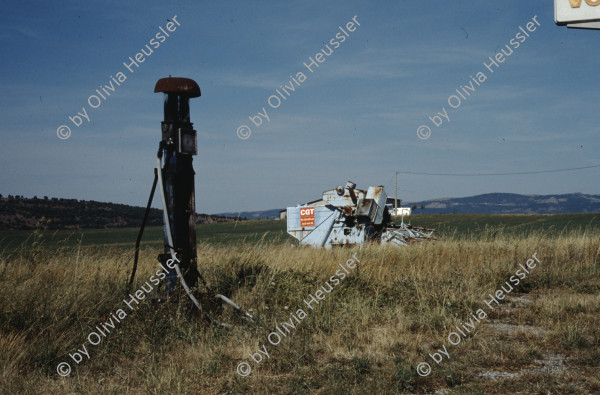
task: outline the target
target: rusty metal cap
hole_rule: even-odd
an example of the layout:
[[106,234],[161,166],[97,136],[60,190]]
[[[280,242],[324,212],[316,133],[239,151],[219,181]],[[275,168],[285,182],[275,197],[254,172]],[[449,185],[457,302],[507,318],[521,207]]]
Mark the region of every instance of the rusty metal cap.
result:
[[193,80],[188,78],[172,77],[164,78],[158,80],[154,89],[155,93],[159,92],[168,93],[174,93],[189,97],[191,98],[198,97],[201,95],[200,89],[197,83]]

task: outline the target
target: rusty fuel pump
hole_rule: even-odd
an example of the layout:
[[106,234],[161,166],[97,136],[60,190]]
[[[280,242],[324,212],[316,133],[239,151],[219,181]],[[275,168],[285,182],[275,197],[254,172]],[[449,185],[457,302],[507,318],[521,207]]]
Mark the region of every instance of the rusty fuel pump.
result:
[[[158,156],[164,158],[164,167],[159,168],[159,179],[164,180],[163,188],[160,192],[164,196],[163,203],[166,219],[164,224],[165,228],[165,254],[159,255],[159,260],[165,267],[173,249],[181,272],[187,286],[193,288],[197,286],[198,280],[198,272],[196,258],[196,224],[194,172],[192,162],[192,156],[197,154],[197,134],[190,120],[189,99],[201,96],[200,88],[195,81],[185,78],[168,78],[159,79],[154,89],[155,93],[162,92],[164,96],[164,119],[161,124],[162,134]],[[176,269],[172,268],[166,280],[166,290],[168,297],[173,291],[177,281]]]
[[[191,158],[197,154],[197,134],[190,120],[189,99],[201,96],[199,85],[192,79],[167,77],[157,81],[153,92],[164,94],[164,119],[161,124],[162,136],[159,146],[154,181],[144,217],[136,242],[134,262],[127,290],[131,289],[136,272],[141,240],[156,188],[158,186],[163,208],[164,234],[164,253],[158,255],[158,259],[163,267],[169,267],[170,271],[165,280],[166,298],[176,295],[177,286],[181,285],[198,310],[214,323],[226,327],[232,327],[232,325],[224,323],[213,317],[210,310],[214,310],[215,303],[219,300],[229,305],[247,321],[253,321],[254,317],[225,296],[212,291],[199,272],[197,264],[195,194],[194,172]],[[203,310],[202,305],[194,295],[194,291],[198,285],[199,279],[206,290],[203,302],[208,303],[207,310]]]

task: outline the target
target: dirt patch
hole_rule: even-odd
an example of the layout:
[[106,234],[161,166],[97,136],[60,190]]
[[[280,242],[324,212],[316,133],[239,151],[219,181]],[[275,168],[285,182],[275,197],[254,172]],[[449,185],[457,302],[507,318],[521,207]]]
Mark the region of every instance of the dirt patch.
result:
[[547,354],[540,360],[535,360],[537,367],[534,368],[524,369],[518,372],[488,371],[479,372],[476,376],[491,380],[510,379],[518,378],[528,374],[538,375],[553,374],[561,373],[567,369],[565,364],[566,358],[564,355],[557,355]]
[[550,333],[550,331],[538,326],[522,325],[492,321],[486,325],[496,332],[506,335],[515,335],[520,333],[524,333],[542,337]]
[[[542,358],[534,360],[536,367],[523,369],[517,372],[495,371],[483,371],[478,373],[477,376],[489,380],[516,379],[528,374],[535,375],[556,374],[565,371],[567,368],[565,364],[566,356],[559,354],[545,353]],[[489,322],[485,325],[490,328],[498,334],[509,336],[515,336],[524,333],[530,335],[542,337],[549,335],[551,331],[539,326],[525,325],[517,324],[510,322],[510,317],[505,317],[503,321],[495,320]],[[508,316],[515,312],[532,306],[535,302],[534,297],[530,295],[513,296],[508,298],[510,305],[502,306],[503,313],[507,313]]]

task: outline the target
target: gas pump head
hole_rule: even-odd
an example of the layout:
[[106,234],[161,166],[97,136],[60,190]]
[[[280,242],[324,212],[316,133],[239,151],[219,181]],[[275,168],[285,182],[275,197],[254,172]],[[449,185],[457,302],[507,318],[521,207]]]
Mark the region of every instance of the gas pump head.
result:
[[[161,124],[162,136],[159,152],[159,158],[163,158],[164,166],[160,169],[162,178],[165,179],[162,192],[165,200],[169,221],[165,220],[165,253],[158,257],[163,264],[168,258],[168,251],[172,248],[180,258],[180,266],[186,283],[192,288],[197,285],[198,273],[196,261],[196,224],[194,174],[192,163],[192,155],[197,155],[197,140],[196,133],[190,120],[189,99],[200,96],[200,88],[194,80],[186,78],[174,78],[170,77],[157,80],[154,92],[164,92],[164,120]],[[173,270],[166,279],[166,286],[167,294],[171,293],[177,281],[177,274]]]
[[164,93],[164,120],[162,123],[162,140],[165,145],[173,145],[177,153],[192,155],[197,155],[197,145],[196,132],[192,127],[190,120],[189,99],[201,96],[200,88],[194,80],[186,78],[170,78],[163,78],[157,81],[154,91],[156,93],[160,92]]

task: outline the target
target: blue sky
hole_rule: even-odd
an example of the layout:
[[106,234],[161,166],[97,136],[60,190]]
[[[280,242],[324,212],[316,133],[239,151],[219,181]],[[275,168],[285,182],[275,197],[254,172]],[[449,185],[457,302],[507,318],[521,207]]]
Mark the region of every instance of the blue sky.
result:
[[[162,96],[152,93],[156,80],[169,75],[192,78],[199,83],[203,96],[191,100],[191,117],[198,134],[198,155],[194,158],[198,213],[280,208],[319,198],[322,191],[352,180],[362,187],[381,184],[393,196],[393,171],[444,173],[494,173],[530,171],[600,165],[596,106],[599,94],[595,72],[599,59],[600,31],[568,29],[554,25],[552,1],[448,2],[286,1],[167,2],[139,1],[62,2],[60,6],[47,2],[5,1],[0,26],[2,95],[0,99],[1,130],[4,142],[0,146],[0,194],[59,197],[144,205],[151,186],[162,117]],[[496,192],[539,194],[578,192],[600,194],[599,167],[580,171],[497,177],[459,177],[399,175],[399,196],[408,201]],[[502,64],[455,109],[450,109],[447,99],[470,80],[503,47],[536,15],[540,25]],[[354,16],[360,25],[312,74],[303,66]],[[122,64],[141,50],[175,16],[181,25],[131,74]],[[266,100],[301,70],[308,78],[276,109],[270,108]],[[89,107],[88,98],[121,71],[128,77],[96,110]],[[270,121],[256,128],[247,118],[266,107]],[[445,106],[451,121],[436,127],[428,120]],[[68,120],[85,106],[90,119],[77,128]],[[250,139],[238,139],[236,129],[244,123],[253,128]],[[65,123],[72,128],[71,138],[59,140],[56,129]],[[430,139],[420,140],[415,132],[424,123],[432,128]]]

